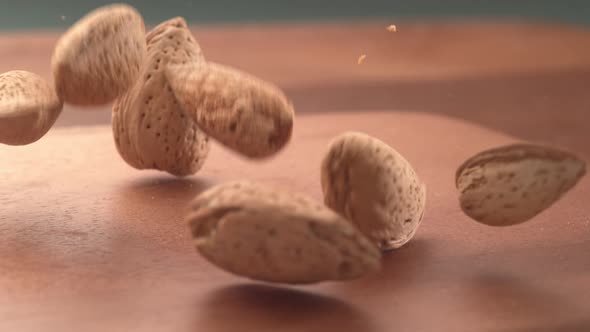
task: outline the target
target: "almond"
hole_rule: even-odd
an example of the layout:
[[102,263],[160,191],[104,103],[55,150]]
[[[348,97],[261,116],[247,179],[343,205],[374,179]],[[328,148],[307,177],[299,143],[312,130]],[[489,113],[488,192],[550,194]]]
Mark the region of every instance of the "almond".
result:
[[213,63],[206,65],[199,63],[193,63],[189,65],[175,65],[168,68],[168,78],[175,94],[183,108],[199,126],[205,132],[220,143],[249,158],[262,158],[272,156],[284,147],[290,139],[292,131],[294,112],[292,106],[280,89],[273,85],[243,72],[221,65]]
[[63,104],[59,99],[53,87],[41,77],[33,73],[22,71],[11,71],[0,75],[0,143],[11,145],[25,145],[35,142],[45,135],[55,122],[61,112]]
[[164,72],[168,65],[204,61],[201,50],[188,29],[183,18],[175,18],[161,24],[148,33],[147,40],[148,49],[147,60],[142,67],[140,77],[131,89],[117,100],[113,107],[113,131],[116,145],[120,154],[127,163],[138,169],[156,169],[180,176],[194,174],[201,168],[209,152],[209,139],[182,109],[171,89]]
[[515,144],[484,151],[468,159],[458,170],[456,176],[456,186],[460,193],[460,204],[463,211],[469,216],[479,222],[493,226],[506,226],[522,223],[532,218],[549,207],[576,184],[584,176],[586,166],[584,162],[571,153],[551,148],[533,145],[521,144]]
[[414,235],[423,218],[426,199],[426,189],[408,161],[396,151],[382,141],[362,133],[347,132],[334,139],[330,146],[321,166],[321,181],[325,204],[352,222],[383,250],[399,248],[408,242]]
[[140,14],[132,7],[125,5],[110,5],[98,9],[90,13],[75,24],[58,40],[54,51],[52,61],[52,68],[58,95],[67,103],[79,105],[100,105],[112,102],[115,98],[123,93],[137,80],[146,52],[144,23]]
[[285,283],[309,283],[327,280],[344,280],[361,277],[380,268],[380,254],[377,248],[352,225],[327,208],[302,195],[291,193],[249,182],[232,182],[215,187],[199,195],[192,203],[192,211],[188,218],[197,249],[210,262],[227,271],[257,280]]

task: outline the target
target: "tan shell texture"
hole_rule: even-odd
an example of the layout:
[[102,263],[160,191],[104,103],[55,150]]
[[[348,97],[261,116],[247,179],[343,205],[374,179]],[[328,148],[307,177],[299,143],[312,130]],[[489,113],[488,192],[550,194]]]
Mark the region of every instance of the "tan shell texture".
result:
[[36,74],[24,71],[11,71],[0,75],[0,143],[10,145],[25,145],[35,142],[45,135],[55,122],[62,110],[63,104],[59,99],[52,85]]
[[234,151],[250,158],[265,158],[273,155],[283,148],[289,141],[292,133],[294,112],[291,104],[280,89],[271,84],[243,72],[218,64],[210,63],[206,66],[198,65],[184,66],[170,66],[168,70],[168,77],[173,90],[182,106],[205,132],[213,138]]
[[357,278],[380,269],[380,251],[352,225],[327,208],[304,196],[249,182],[232,182],[215,187],[199,195],[192,203],[192,211],[188,218],[196,247],[201,254],[212,263],[229,272],[257,280],[282,283],[309,283],[330,280],[345,280]]
[[52,69],[58,95],[67,103],[86,106],[107,104],[129,89],[139,76],[140,67],[144,60],[146,52],[144,23],[140,14],[132,7],[125,5],[118,4],[102,7],[90,13],[72,26],[57,42],[52,59]]
[[321,181],[325,204],[352,222],[383,250],[397,249],[407,243],[415,234],[423,218],[426,201],[426,189],[409,162],[395,150],[383,142],[366,134],[355,132],[347,132],[335,138],[330,145],[321,166]]
[[148,51],[147,60],[142,68],[140,78],[130,90],[115,102],[113,109],[113,131],[116,145],[120,154],[127,163],[138,169],[157,169],[179,176],[194,174],[201,168],[208,154],[210,146],[208,137],[203,133],[180,106],[172,91],[164,72],[166,67],[172,64],[198,63],[203,61],[202,51],[188,29],[185,21],[181,18],[175,18],[161,24],[148,33],[147,38]]
[[468,216],[481,223],[493,226],[505,226],[519,224],[529,220],[549,207],[553,204],[576,184],[586,174],[586,166],[585,162],[569,152],[562,151],[552,148],[526,144],[515,144],[484,151],[467,160],[458,170],[456,176],[456,186],[460,193],[460,204],[462,209]]

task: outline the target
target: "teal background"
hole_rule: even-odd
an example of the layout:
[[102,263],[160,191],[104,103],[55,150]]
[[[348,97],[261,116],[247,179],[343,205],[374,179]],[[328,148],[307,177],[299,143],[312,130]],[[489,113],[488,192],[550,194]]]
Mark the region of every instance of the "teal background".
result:
[[[157,0],[134,0],[127,2],[140,10],[148,23],[153,24],[174,16],[182,16],[194,23],[211,23],[297,21],[380,18],[389,19],[454,18],[458,17],[477,18],[528,19],[590,24],[590,0],[315,0]],[[85,0],[61,0],[33,1],[29,0],[13,1],[0,0],[0,29],[6,30],[50,28],[62,28],[68,26],[88,11],[113,1]],[[61,16],[67,18],[63,22]]]

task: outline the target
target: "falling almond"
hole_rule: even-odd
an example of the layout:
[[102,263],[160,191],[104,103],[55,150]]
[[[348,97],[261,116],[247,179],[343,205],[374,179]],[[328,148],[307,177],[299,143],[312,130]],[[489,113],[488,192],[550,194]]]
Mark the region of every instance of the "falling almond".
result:
[[12,71],[0,75],[0,143],[11,145],[26,145],[36,141],[46,134],[55,122],[61,112],[63,104],[56,95],[53,86],[36,74],[24,71]]
[[280,89],[272,84],[247,73],[222,65],[210,62],[206,64],[199,62],[172,65],[168,67],[167,78],[180,106],[206,134],[232,150],[252,159],[266,158],[274,155],[284,148],[291,138],[294,120],[294,110],[291,103]]
[[585,162],[570,153],[546,147],[522,144],[516,144],[493,149],[482,152],[467,160],[458,170],[456,176],[456,185],[460,193],[460,202],[462,210],[469,216],[479,222],[493,226],[506,226],[526,222],[549,207],[574,186],[584,176],[586,167]]
[[199,62],[204,61],[200,47],[193,38],[184,19],[178,17],[163,22],[147,34],[146,39],[148,47],[147,59],[142,67],[141,76],[135,83],[130,90],[115,101],[112,114],[113,132],[117,148],[120,154],[128,164],[138,169],[155,169],[165,171],[178,176],[184,176],[194,174],[201,169],[209,153],[209,139],[181,108],[171,89],[165,74],[165,68],[171,64]]
[[58,95],[67,103],[86,106],[107,104],[129,89],[134,82],[138,79],[141,65],[146,55],[145,32],[144,23],[140,14],[130,6],[124,5],[111,5],[97,9],[80,20],[65,33],[59,40],[55,48],[52,60],[52,68]]
[[222,184],[202,193],[193,200],[191,212],[188,219],[196,248],[208,261],[229,272],[257,280],[282,283],[301,284],[332,280],[346,280],[355,279],[379,270],[381,265],[381,254],[375,245],[350,223],[323,205],[304,195],[247,181],[239,181]]
[[413,238],[424,217],[426,201],[426,187],[420,179],[408,160],[390,146],[376,138],[360,132],[346,132],[335,138],[330,144],[321,166],[321,182],[325,204],[354,224],[364,234],[383,250],[397,249],[403,246]]

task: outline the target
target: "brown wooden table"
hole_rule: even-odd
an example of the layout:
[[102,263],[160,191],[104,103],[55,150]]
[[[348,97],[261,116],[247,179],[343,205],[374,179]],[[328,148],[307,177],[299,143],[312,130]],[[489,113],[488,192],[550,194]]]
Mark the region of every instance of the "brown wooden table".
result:
[[[285,151],[267,162],[249,162],[216,145],[201,173],[181,180],[155,171],[135,171],[118,157],[108,125],[109,110],[88,111],[67,107],[55,130],[36,144],[24,147],[0,146],[0,331],[333,331],[362,332],[401,331],[590,331],[590,180],[586,178],[558,204],[529,223],[511,228],[490,228],[473,222],[460,212],[453,181],[455,168],[467,157],[484,148],[520,140],[549,143],[577,151],[582,157],[590,158],[590,98],[587,91],[590,80],[590,31],[560,26],[505,24],[398,24],[399,33],[387,33],[387,22],[372,24],[196,28],[195,33],[209,58],[245,69],[280,84],[294,101],[298,112],[293,140]],[[329,139],[345,130],[360,130],[383,139],[407,157],[427,184],[429,193],[426,218],[415,239],[408,246],[385,255],[383,272],[357,281],[300,287],[277,287],[248,281],[213,268],[194,251],[183,217],[187,202],[208,186],[228,180],[247,178],[302,191],[320,199],[319,163]],[[49,77],[48,64],[55,33],[25,33],[0,36],[0,72],[12,69],[28,69]],[[355,64],[359,54],[368,54],[364,65]]]

